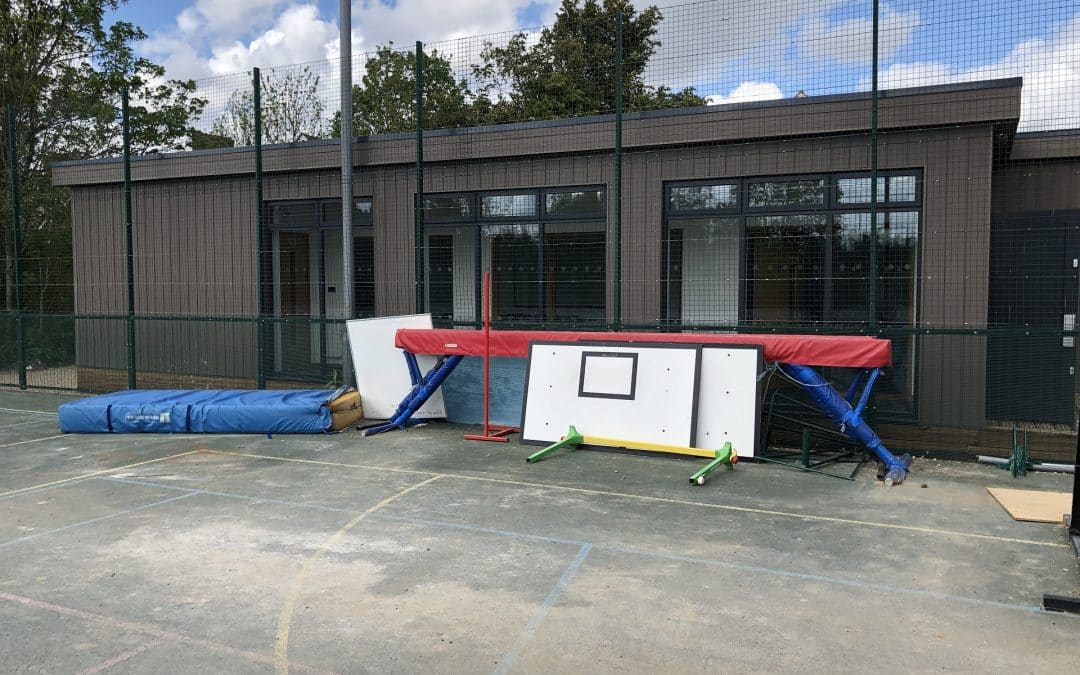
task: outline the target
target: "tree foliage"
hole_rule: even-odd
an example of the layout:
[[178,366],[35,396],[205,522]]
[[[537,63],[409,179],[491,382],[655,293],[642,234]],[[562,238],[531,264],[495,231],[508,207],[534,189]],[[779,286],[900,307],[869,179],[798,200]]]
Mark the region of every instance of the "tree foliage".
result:
[[[416,126],[415,54],[394,49],[391,43],[377,49],[374,55],[365,61],[361,85],[353,86],[353,134],[358,135],[412,131]],[[423,66],[423,103],[424,125],[427,129],[448,128],[475,124],[468,86],[464,79],[456,79],[449,59],[434,50],[424,55]],[[340,112],[335,118],[332,127],[333,137],[340,137]]]
[[[261,73],[262,141],[268,144],[292,143],[326,137],[325,107],[319,95],[320,77],[307,66],[299,68],[280,69]],[[254,109],[253,90],[244,88],[233,93],[220,117],[214,122],[211,135],[223,139],[230,139],[235,146],[252,146],[255,140]],[[200,136],[200,140],[206,140],[206,136]]]
[[[638,12],[628,0],[563,0],[553,25],[536,36],[518,32],[502,45],[486,42],[479,61],[467,69],[473,83],[456,75],[449,56],[433,51],[424,56],[424,128],[433,129],[562,118],[614,112],[616,55],[615,30],[617,17],[621,12],[623,27],[623,105],[625,110],[635,110],[705,105],[705,101],[691,87],[677,91],[646,83],[646,69],[660,43],[654,38],[663,15],[655,6]],[[415,130],[415,57],[412,51],[397,51],[392,44],[381,47],[365,63],[361,84],[353,87],[354,134],[359,135]],[[336,117],[332,126],[333,137],[340,137],[340,121]]]
[[482,63],[473,66],[473,75],[478,83],[475,105],[484,108],[489,121],[498,123],[610,113],[615,110],[616,54],[615,28],[618,15],[622,15],[622,53],[623,107],[628,110],[704,105],[705,101],[690,87],[674,93],[666,87],[650,85],[645,82],[646,67],[660,44],[654,37],[663,15],[654,5],[638,13],[629,0],[563,0],[553,25],[542,30],[538,39],[532,40],[524,33],[515,34],[503,47],[487,42],[481,56]]
[[[162,67],[134,54],[133,45],[147,36],[137,27],[127,22],[104,23],[105,12],[116,9],[124,0],[22,0],[0,3],[0,110],[14,107],[18,161],[13,168],[8,152],[1,153],[4,184],[14,169],[22,181],[22,215],[28,288],[49,288],[54,294],[26,292],[26,308],[44,311],[71,309],[71,284],[56,286],[55,279],[71,278],[70,215],[66,191],[52,187],[48,173],[52,161],[93,158],[120,154],[122,130],[117,115],[123,88],[130,91],[130,123],[133,152],[143,153],[185,148],[190,130],[189,121],[201,111],[205,102],[196,96],[194,82],[166,80]],[[13,261],[10,194],[5,188],[0,204],[0,228],[4,243],[3,308],[14,306]],[[6,142],[8,124],[4,118],[2,131]]]

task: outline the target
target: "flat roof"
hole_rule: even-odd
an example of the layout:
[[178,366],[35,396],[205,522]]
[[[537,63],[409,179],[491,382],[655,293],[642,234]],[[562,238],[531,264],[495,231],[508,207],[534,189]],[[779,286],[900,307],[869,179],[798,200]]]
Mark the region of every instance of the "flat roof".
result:
[[[857,133],[866,133],[870,128],[867,107],[870,91],[625,113],[623,139],[624,149]],[[519,155],[561,154],[610,151],[615,115],[605,115],[424,131],[425,157],[430,162],[472,160]],[[1010,134],[1019,120],[1022,78],[999,79],[879,91],[879,129],[898,130],[987,123],[1011,123]],[[246,146],[142,155],[132,158],[133,179],[145,180],[253,173],[254,148]],[[330,169],[339,166],[339,139],[329,139],[263,146],[264,172]],[[355,137],[355,163],[360,167],[387,164],[408,164],[415,161],[414,132]],[[53,183],[67,186],[120,182],[122,158],[106,158],[53,163]]]

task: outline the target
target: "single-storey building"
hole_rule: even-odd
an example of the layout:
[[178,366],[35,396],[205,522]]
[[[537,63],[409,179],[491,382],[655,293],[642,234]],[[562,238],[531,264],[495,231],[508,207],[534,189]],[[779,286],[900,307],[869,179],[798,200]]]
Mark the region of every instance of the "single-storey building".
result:
[[[481,272],[492,271],[494,321],[500,326],[599,329],[615,326],[617,303],[623,328],[643,329],[877,333],[894,340],[894,365],[880,387],[875,409],[884,437],[898,448],[997,448],[1014,423],[1037,428],[1055,449],[1074,430],[1076,351],[1069,330],[1077,315],[1080,244],[1080,130],[1019,134],[1022,80],[1008,79],[885,91],[879,101],[876,298],[870,299],[870,95],[858,93],[626,114],[623,130],[621,255],[615,260],[613,118],[608,116],[427,132],[424,136],[424,228],[421,242],[415,237],[415,136],[406,133],[355,139],[355,278],[341,279],[340,149],[336,140],[267,147],[263,152],[261,232],[253,148],[233,148],[139,157],[132,160],[137,364],[141,386],[254,386],[260,358],[271,382],[328,381],[343,357],[341,284],[353,284],[355,316],[415,313],[418,283],[425,307],[440,325],[477,326]],[[110,390],[125,385],[125,251],[121,160],[57,163],[53,182],[72,189],[79,387]],[[256,318],[265,317],[261,346]]]

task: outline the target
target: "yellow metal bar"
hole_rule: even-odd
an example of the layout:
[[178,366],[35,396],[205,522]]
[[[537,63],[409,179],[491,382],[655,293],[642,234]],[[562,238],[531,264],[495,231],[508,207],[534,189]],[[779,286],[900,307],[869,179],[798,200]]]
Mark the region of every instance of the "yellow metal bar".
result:
[[714,450],[702,449],[666,444],[588,436],[583,436],[583,443],[589,445],[598,445],[645,451],[683,455],[707,458],[715,458],[718,453]]

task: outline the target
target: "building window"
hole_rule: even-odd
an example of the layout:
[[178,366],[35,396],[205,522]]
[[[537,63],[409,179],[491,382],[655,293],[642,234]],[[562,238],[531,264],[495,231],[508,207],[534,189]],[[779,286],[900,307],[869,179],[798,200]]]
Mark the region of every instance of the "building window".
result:
[[435,195],[433,196],[425,196],[425,222],[432,223],[469,222],[475,220],[473,195]]
[[670,212],[680,214],[700,213],[731,209],[736,207],[738,203],[738,185],[733,183],[727,184],[705,183],[707,184],[676,185],[669,188],[667,205]]
[[320,379],[341,366],[345,341],[343,324],[325,320],[345,317],[345,284],[350,283],[352,291],[352,316],[371,317],[376,315],[375,300],[376,292],[372,199],[363,197],[354,200],[352,207],[353,239],[353,279],[342,279],[342,207],[340,199],[269,202],[266,207],[268,229],[266,263],[271,275],[266,298],[274,317],[290,317],[290,321],[273,321],[271,328],[271,352],[274,373],[295,377]]
[[747,187],[747,204],[749,209],[787,209],[820,208],[826,204],[826,180],[822,178],[814,179],[780,180],[749,181]]
[[[666,187],[661,304],[664,322],[673,329],[815,330],[820,328],[863,329],[869,323],[870,233],[870,176],[865,174],[828,175],[705,181],[671,184]],[[916,325],[920,228],[922,224],[920,172],[891,170],[878,177],[876,262],[877,277],[876,320],[885,331]],[[909,334],[893,338],[894,364],[878,388],[889,393],[886,412],[909,416],[914,410],[914,339]]]
[[[425,197],[428,307],[438,325],[474,325],[479,322],[481,273],[492,272],[492,320],[504,325],[565,327],[604,323],[606,315],[606,193],[602,188],[574,188],[433,196]],[[470,217],[462,206],[474,201],[480,209]],[[453,220],[443,210],[448,204],[453,206]]]
[[528,218],[537,216],[537,195],[533,193],[525,193],[523,194],[505,194],[485,195],[481,196],[481,219]]

